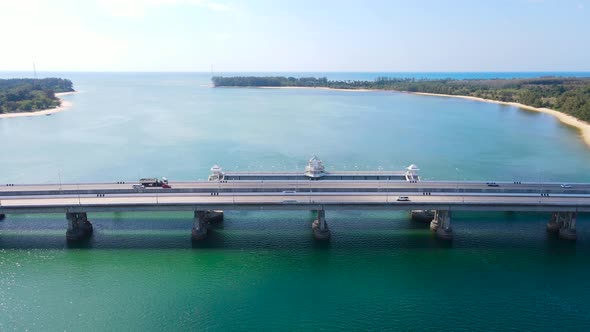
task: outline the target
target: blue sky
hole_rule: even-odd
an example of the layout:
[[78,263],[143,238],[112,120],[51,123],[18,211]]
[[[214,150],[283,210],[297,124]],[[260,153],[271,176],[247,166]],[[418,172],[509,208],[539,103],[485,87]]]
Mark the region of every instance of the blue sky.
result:
[[424,1],[292,0],[51,0],[0,0],[0,38],[2,45],[0,56],[0,71],[30,70],[34,60],[39,70],[50,71],[209,71],[212,66],[215,72],[225,71],[590,71],[590,0],[501,0],[497,1],[455,0]]

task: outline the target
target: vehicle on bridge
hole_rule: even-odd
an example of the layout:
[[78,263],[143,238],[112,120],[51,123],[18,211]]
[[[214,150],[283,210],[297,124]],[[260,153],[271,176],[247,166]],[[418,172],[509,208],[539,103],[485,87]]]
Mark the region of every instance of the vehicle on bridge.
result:
[[156,178],[143,178],[139,180],[140,184],[146,187],[163,187],[164,185],[168,186],[165,188],[171,188],[169,187],[167,178],[164,177],[163,176],[161,180]]
[[410,201],[409,197],[405,196],[399,196],[397,199],[397,201]]

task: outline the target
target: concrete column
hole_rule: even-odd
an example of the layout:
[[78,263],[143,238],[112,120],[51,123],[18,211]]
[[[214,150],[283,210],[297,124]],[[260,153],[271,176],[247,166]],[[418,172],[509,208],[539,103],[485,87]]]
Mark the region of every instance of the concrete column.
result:
[[68,228],[66,234],[66,239],[69,241],[78,241],[82,240],[87,239],[92,236],[93,232],[93,227],[91,223],[87,217],[87,213],[82,212],[80,213],[66,213],[66,217],[68,221]]
[[451,211],[447,210],[435,210],[434,217],[430,225],[430,229],[435,232],[437,237],[441,239],[448,240],[452,240],[453,236],[453,232],[451,226]]
[[563,239],[570,240],[577,240],[576,225],[576,220],[577,216],[576,212],[564,212],[562,222],[559,231],[559,237]]
[[331,236],[331,233],[328,227],[327,223],[325,219],[325,210],[317,210],[317,218],[313,221],[312,225],[312,229],[313,233],[315,239],[322,241],[329,240]]
[[547,231],[549,232],[558,233],[559,237],[563,239],[570,240],[576,240],[577,236],[576,229],[576,222],[577,212],[556,212],[552,214],[551,218],[547,224]]
[[413,221],[422,222],[431,222],[434,218],[434,210],[412,210],[411,213],[411,218]]
[[205,239],[207,235],[207,211],[199,210],[194,212],[194,225],[192,229],[191,238],[193,241],[197,241]]
[[547,224],[547,231],[553,233],[557,233],[559,230],[560,226],[558,222],[558,217],[559,213],[558,212],[554,212],[556,213],[553,213],[550,219]]
[[222,210],[207,210],[206,213],[206,221],[209,223],[219,222],[223,221],[224,217],[224,214]]

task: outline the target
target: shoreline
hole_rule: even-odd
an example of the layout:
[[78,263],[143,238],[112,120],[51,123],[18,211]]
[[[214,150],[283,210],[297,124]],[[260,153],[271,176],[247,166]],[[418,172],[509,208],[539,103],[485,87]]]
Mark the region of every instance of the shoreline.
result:
[[0,119],[5,118],[29,117],[36,116],[50,115],[66,110],[72,106],[72,102],[64,100],[61,96],[63,96],[77,93],[79,91],[73,91],[67,92],[55,93],[55,96],[61,101],[61,105],[55,108],[41,110],[28,112],[6,113],[0,114]]
[[556,118],[562,123],[575,128],[579,130],[582,138],[586,145],[590,147],[590,123],[586,122],[568,114],[552,109],[535,107],[515,102],[506,102],[472,96],[440,94],[419,92],[410,92],[404,91],[402,92],[416,95],[455,98],[465,99],[474,101],[492,103],[503,105],[512,106],[530,111],[538,112],[550,115]]
[[272,89],[315,89],[339,91],[370,92],[378,91],[383,92],[391,92],[404,93],[416,95],[465,99],[474,101],[492,103],[517,107],[525,110],[543,113],[553,116],[562,123],[575,128],[579,130],[582,139],[587,146],[590,147],[590,123],[579,119],[575,117],[553,109],[545,108],[539,108],[515,102],[506,102],[472,96],[440,94],[433,93],[392,90],[376,89],[343,89],[324,87],[257,87],[255,88]]

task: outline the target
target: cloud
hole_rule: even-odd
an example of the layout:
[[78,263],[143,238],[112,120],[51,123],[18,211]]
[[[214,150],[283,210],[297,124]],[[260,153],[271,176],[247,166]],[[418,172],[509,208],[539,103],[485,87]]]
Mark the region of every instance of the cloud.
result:
[[228,11],[234,8],[228,4],[205,0],[127,0],[123,1],[119,0],[96,0],[99,6],[108,13],[113,16],[134,17],[141,17],[148,11],[160,8],[160,7],[179,6],[189,6],[205,8],[212,11]]
[[211,10],[216,11],[227,11],[232,9],[232,7],[226,4],[218,3],[208,3],[204,4]]

